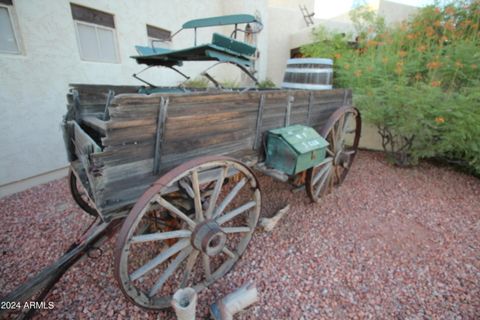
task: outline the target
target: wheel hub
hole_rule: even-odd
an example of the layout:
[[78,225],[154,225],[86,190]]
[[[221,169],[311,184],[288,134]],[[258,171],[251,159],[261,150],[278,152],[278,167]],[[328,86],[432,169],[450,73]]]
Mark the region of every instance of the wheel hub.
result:
[[194,248],[204,253],[209,256],[214,256],[222,252],[226,242],[226,235],[221,229],[219,225],[215,221],[211,220],[207,220],[200,223],[196,226],[192,234],[191,238],[191,242]]

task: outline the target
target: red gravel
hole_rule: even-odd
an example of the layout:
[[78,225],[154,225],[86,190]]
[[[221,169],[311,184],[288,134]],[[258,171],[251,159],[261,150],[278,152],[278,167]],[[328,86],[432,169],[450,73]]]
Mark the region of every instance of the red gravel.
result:
[[[253,307],[243,312],[237,319],[403,318],[479,319],[480,315],[480,180],[452,170],[425,164],[413,169],[399,169],[385,163],[381,154],[361,152],[345,183],[318,205],[310,204],[305,192],[291,193],[288,186],[265,177],[261,178],[264,199],[262,215],[269,216],[289,202],[292,208],[271,233],[256,232],[245,254],[232,272],[199,295],[198,318],[206,318],[209,304],[249,280],[256,281],[261,300]],[[1,223],[0,228],[0,295],[4,294],[56,259],[92,220],[74,204],[69,194],[65,178],[0,200]],[[55,304],[55,309],[42,311],[36,318],[69,319],[173,318],[172,312],[158,313],[145,311],[127,302],[118,288],[112,274],[113,239],[103,246],[104,255],[97,259],[85,259],[68,271],[47,299]]]

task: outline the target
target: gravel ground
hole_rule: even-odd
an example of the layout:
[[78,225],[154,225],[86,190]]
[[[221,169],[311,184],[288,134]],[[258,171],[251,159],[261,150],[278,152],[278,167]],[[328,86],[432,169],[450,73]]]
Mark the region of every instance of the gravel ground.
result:
[[[318,205],[311,204],[304,192],[292,193],[287,185],[262,177],[263,201],[262,216],[270,216],[289,202],[292,208],[271,233],[256,232],[246,252],[233,271],[199,295],[198,319],[208,318],[208,305],[248,280],[256,281],[261,301],[241,314],[235,319],[320,319],[325,318],[480,319],[480,180],[446,168],[425,164],[413,169],[399,169],[387,164],[380,154],[362,151],[359,155],[345,183]],[[0,297],[57,258],[92,220],[75,205],[69,194],[66,179],[61,179],[0,200],[1,223],[0,228]],[[172,319],[172,312],[147,312],[127,302],[118,288],[112,274],[112,253],[114,238],[103,246],[103,255],[97,259],[85,259],[69,270],[46,300],[55,304],[55,308],[38,313],[36,319],[146,319]]]

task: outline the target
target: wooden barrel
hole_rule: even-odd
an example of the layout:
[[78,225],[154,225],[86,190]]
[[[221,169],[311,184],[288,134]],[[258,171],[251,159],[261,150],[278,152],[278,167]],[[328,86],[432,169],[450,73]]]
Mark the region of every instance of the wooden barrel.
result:
[[332,89],[333,73],[333,59],[317,58],[296,58],[288,60],[283,82],[282,85],[283,88],[292,89],[321,90],[325,90]]

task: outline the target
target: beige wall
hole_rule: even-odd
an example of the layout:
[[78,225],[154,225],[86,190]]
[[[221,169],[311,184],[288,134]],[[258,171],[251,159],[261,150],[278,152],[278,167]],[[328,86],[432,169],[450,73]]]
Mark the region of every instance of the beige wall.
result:
[[[63,116],[66,111],[66,95],[69,83],[114,84],[142,85],[130,75],[145,68],[129,57],[136,54],[134,45],[147,45],[146,23],[175,32],[185,22],[192,19],[238,13],[254,13],[258,10],[264,16],[268,17],[266,0],[260,1],[185,0],[181,1],[157,0],[127,1],[93,0],[75,0],[76,4],[111,13],[114,17],[120,63],[91,62],[80,59],[74,24],[71,13],[69,0],[13,0],[24,52],[19,55],[0,53],[0,159],[0,195],[4,194],[1,189],[17,190],[13,184],[17,182],[23,186],[33,177],[44,177],[68,165],[60,125]],[[158,85],[175,85],[184,79],[170,69],[152,68],[143,74],[144,78]],[[173,39],[170,48],[184,48],[193,46],[193,30],[185,30]],[[212,73],[222,79],[238,78],[240,73],[233,65],[214,69]],[[267,35],[262,34],[260,40],[260,51],[264,52],[259,68],[261,77],[266,75]],[[190,75],[195,75],[213,63],[185,63],[181,70]],[[228,27],[202,29],[198,31],[199,43],[210,43],[212,32],[224,32]]]

